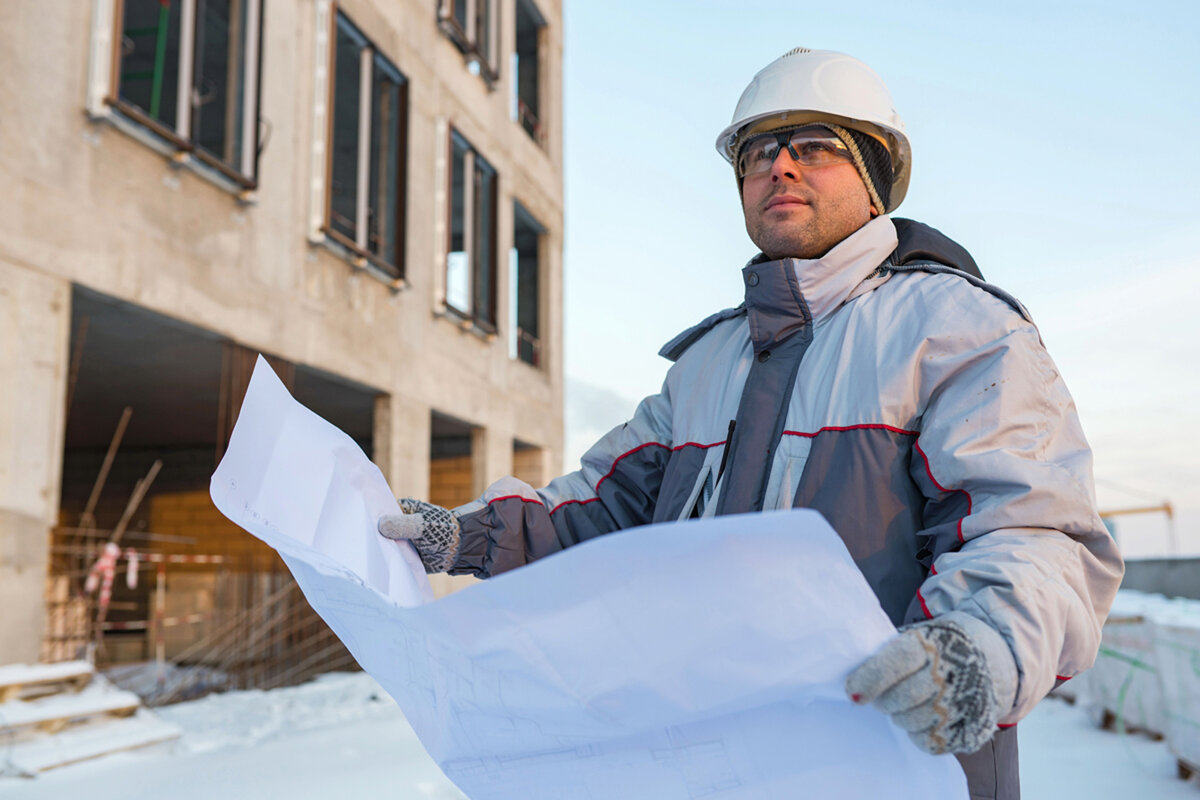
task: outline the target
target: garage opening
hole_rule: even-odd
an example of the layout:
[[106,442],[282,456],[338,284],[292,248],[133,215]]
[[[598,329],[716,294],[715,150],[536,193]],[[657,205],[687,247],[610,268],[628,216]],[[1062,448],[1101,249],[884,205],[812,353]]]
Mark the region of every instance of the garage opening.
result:
[[434,411],[431,418],[430,475],[430,502],[446,508],[453,508],[473,500],[477,494],[474,477],[473,444],[475,428],[471,424],[447,415]]
[[549,475],[546,462],[547,452],[544,448],[516,439],[513,443],[513,476],[525,482],[535,489],[543,487],[553,476]]
[[[208,498],[208,483],[231,432],[258,353],[206,330],[79,287],[73,291],[70,368],[59,521],[53,536],[42,661],[61,661],[93,653],[98,666],[154,703],[168,702],[216,688],[265,688],[296,683],[326,670],[356,668],[352,657],[308,605],[275,552],[225,519]],[[267,359],[298,400],[345,431],[371,456],[376,391],[333,375],[277,358]],[[99,558],[109,541],[120,546],[116,564],[106,565]],[[110,583],[111,599],[102,603],[104,583]],[[89,572],[99,586],[87,591]]]

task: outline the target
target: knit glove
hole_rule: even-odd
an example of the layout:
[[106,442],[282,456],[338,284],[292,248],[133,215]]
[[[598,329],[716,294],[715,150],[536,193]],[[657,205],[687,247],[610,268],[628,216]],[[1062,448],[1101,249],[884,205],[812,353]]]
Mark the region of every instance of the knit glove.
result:
[[951,612],[931,620],[907,626],[848,676],[845,685],[847,693],[858,704],[869,703],[891,716],[920,748],[932,754],[976,752],[992,737],[999,719],[1013,707],[1018,683],[1015,661],[1007,644],[995,629],[978,619],[963,612]]
[[378,520],[378,532],[385,537],[394,540],[408,540],[417,550],[427,573],[445,572],[452,566],[457,556],[460,542],[460,526],[452,512],[447,509],[412,498],[399,498],[398,502],[403,513],[384,515]]

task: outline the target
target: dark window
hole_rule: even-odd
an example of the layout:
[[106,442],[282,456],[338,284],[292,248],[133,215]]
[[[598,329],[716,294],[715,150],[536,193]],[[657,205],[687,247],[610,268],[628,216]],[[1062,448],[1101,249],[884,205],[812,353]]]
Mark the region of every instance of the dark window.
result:
[[439,27],[464,55],[472,70],[477,70],[491,85],[499,76],[494,44],[496,32],[496,0],[438,0]]
[[402,277],[404,136],[406,128],[406,79],[343,14],[339,12],[333,57],[332,109],[327,234],[394,277]]
[[402,124],[405,113],[405,81],[402,75],[380,55],[375,54],[374,61],[371,140],[371,163],[369,192],[368,249],[381,259],[391,264],[400,264],[399,240],[400,226],[399,222]]
[[535,366],[542,366],[540,319],[540,245],[545,229],[520,203],[514,203],[514,220],[513,247],[510,257],[510,284],[513,288],[515,356],[520,360]]
[[241,164],[243,138],[240,133],[244,126],[245,86],[242,62],[246,52],[247,14],[248,6],[240,0],[197,0],[193,120],[194,142],[214,157],[230,165]]
[[530,0],[518,0],[516,5],[515,94],[515,117],[530,136],[540,144],[544,144],[544,127],[541,119],[539,69],[539,41],[546,22]]
[[473,244],[472,271],[474,278],[474,309],[476,319],[494,330],[496,322],[494,306],[496,276],[495,231],[496,171],[481,157],[477,155],[474,160],[473,225],[474,229]]
[[366,49],[366,41],[342,15],[337,16],[337,34],[334,52],[334,75],[331,160],[330,208],[329,219],[330,227],[353,242],[357,241],[358,173],[362,52]]
[[[259,27],[261,16],[260,0],[195,0],[188,18],[184,19],[185,5],[181,0],[121,0],[119,7],[121,35],[117,38],[119,54],[115,107],[242,185],[252,186],[256,175]],[[188,87],[180,101],[180,85]]]
[[448,4],[452,9],[453,18],[465,38],[468,27],[467,13],[468,13],[466,0],[449,0]]
[[156,0],[125,0],[123,9],[120,75],[118,85],[119,98],[131,104],[154,120],[172,129],[176,128],[178,76],[180,56],[180,3],[161,3]]
[[492,52],[492,27],[491,16],[492,8],[490,0],[475,0],[476,19],[475,32],[475,46],[483,65],[489,66],[495,63]]
[[483,329],[494,332],[496,328],[496,229],[497,175],[494,169],[457,131],[451,130],[450,141],[449,243],[446,266],[446,304],[449,309]]

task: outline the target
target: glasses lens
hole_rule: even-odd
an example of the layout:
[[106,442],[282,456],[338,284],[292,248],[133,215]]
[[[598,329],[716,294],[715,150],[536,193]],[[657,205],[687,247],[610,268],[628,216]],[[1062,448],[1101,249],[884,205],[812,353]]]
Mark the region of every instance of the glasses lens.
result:
[[752,137],[743,148],[739,157],[738,170],[740,176],[761,172],[769,170],[780,148],[777,135],[768,133]]
[[816,133],[804,130],[795,132],[788,142],[790,155],[801,164],[807,166],[825,166],[850,161],[852,157],[847,147],[839,138],[828,133]]
[[790,156],[801,165],[813,167],[826,166],[852,161],[852,156],[844,143],[826,129],[809,127],[786,133],[768,133],[760,134],[749,139],[739,155],[737,169],[740,177],[770,170],[772,165],[780,150],[780,140],[786,138]]

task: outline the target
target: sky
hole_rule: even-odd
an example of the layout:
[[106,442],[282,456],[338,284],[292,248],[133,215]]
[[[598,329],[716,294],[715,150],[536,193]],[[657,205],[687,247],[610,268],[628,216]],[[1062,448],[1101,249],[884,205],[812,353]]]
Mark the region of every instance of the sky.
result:
[[1195,46],[1200,3],[1183,0],[973,3],[927,1],[749,6],[731,3],[564,0],[565,290],[568,464],[604,431],[628,418],[638,399],[659,389],[668,364],[655,354],[661,344],[714,311],[741,303],[740,267],[756,252],[745,233],[732,171],[713,147],[743,88],[760,68],[795,46],[844,51],[865,60],[887,82],[912,143],[914,166],[909,195],[895,214],[928,223],[970,249],[987,279],[1017,296],[1029,309],[1074,398],[1094,453],[1099,503],[1104,510],[1170,503],[1175,507],[1174,536],[1164,514],[1122,517],[1116,531],[1127,557],[1200,552],[1200,436],[1191,411],[1200,403],[1200,318],[1191,306],[1200,295],[1200,225],[1194,205],[1200,182],[1200,152],[1188,135],[1200,127],[1200,59]]

